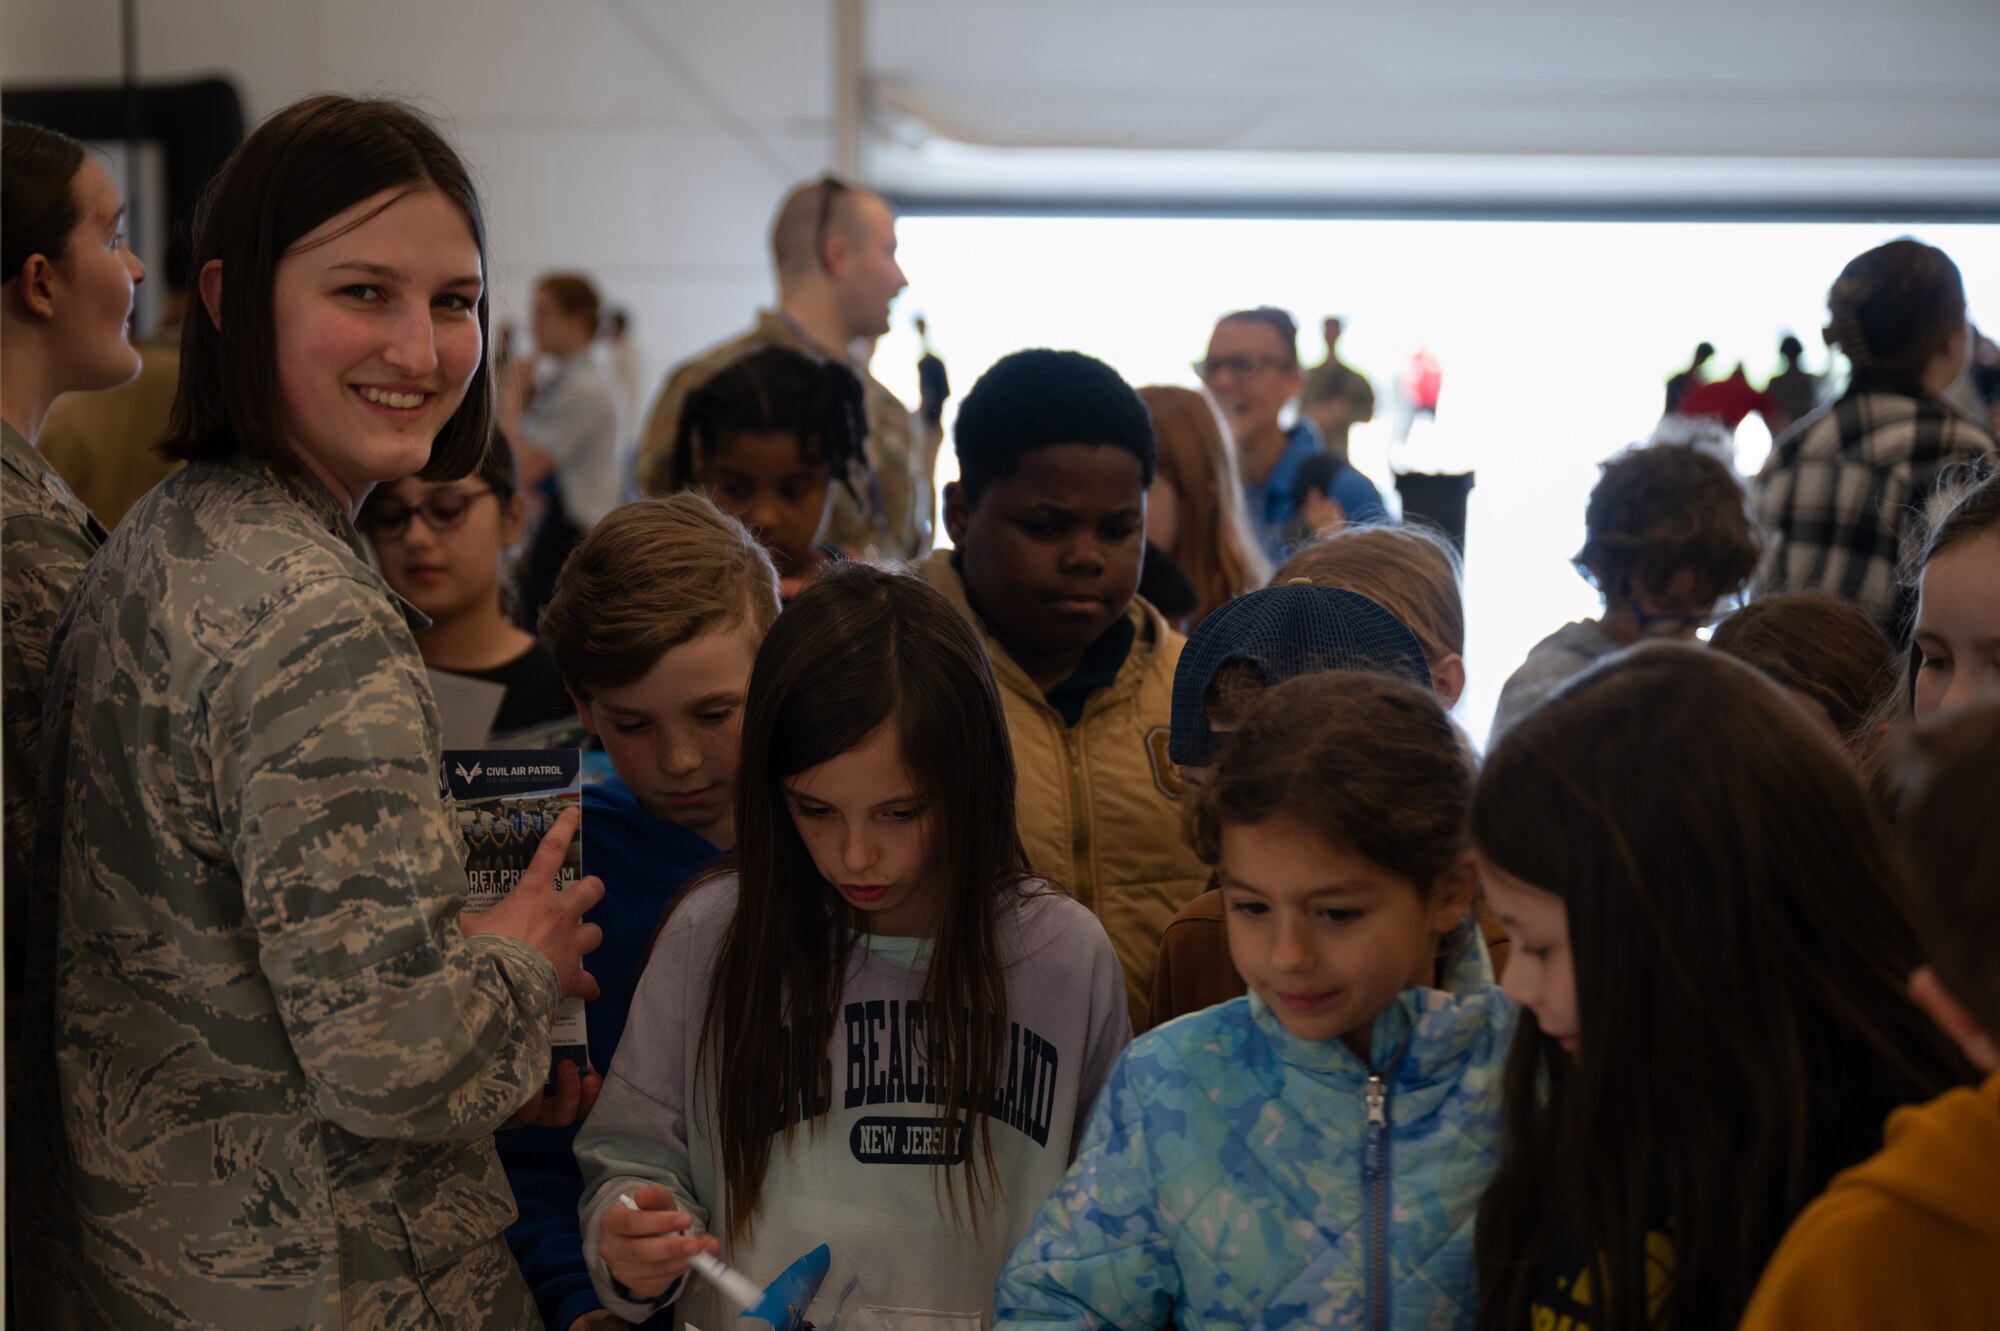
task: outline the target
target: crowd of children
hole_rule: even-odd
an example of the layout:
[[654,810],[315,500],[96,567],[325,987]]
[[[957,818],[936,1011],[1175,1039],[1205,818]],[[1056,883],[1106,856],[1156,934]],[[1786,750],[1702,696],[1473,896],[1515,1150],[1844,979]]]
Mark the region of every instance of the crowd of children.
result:
[[[1188,389],[1135,389],[1090,355],[1038,348],[1003,357],[964,396],[941,518],[952,545],[902,569],[844,557],[828,526],[872,486],[870,388],[828,359],[771,343],[681,384],[653,463],[674,494],[608,508],[569,551],[529,634],[506,591],[526,503],[487,382],[484,228],[471,178],[429,122],[395,102],[319,96],[272,116],[224,168],[194,242],[198,282],[170,451],[187,462],[107,538],[40,464],[31,442],[49,395],[115,382],[113,306],[136,279],[101,169],[55,144],[6,139],[7,880],[46,888],[38,911],[8,895],[10,1297],[38,1326],[717,1327],[738,1311],[697,1271],[718,1254],[761,1285],[822,1241],[834,1252],[812,1319],[868,1326],[1477,1328],[1482,1331],[1983,1324],[2000,1308],[2000,1001],[1989,951],[2000,938],[2000,466],[1895,463],[1897,587],[1778,593],[1817,528],[1760,525],[1745,483],[1696,447],[1636,446],[1604,465],[1576,560],[1605,609],[1542,642],[1508,684],[1484,759],[1450,715],[1468,677],[1459,551],[1420,525],[1350,523],[1360,502],[1260,412],[1299,369],[1275,310],[1226,318],[1203,366],[1225,417]],[[583,881],[555,887],[577,816],[555,816],[504,903],[463,917],[465,823],[436,794],[440,680],[501,686],[494,737],[573,717],[615,773],[583,793]],[[1865,396],[1926,393],[1963,330],[1881,309],[1882,272],[1905,255],[1849,270],[1833,302],[1843,346],[1873,346]],[[1261,586],[1280,541],[1265,500],[1293,482],[1338,511]],[[1189,637],[1138,592],[1149,545],[1182,564]],[[588,1065],[548,1069],[557,998],[590,997]],[[1266,477],[1244,513],[1224,421],[1257,435]],[[1779,445],[1772,466],[1860,475],[1866,460]],[[1757,492],[1790,513],[1807,479]]]

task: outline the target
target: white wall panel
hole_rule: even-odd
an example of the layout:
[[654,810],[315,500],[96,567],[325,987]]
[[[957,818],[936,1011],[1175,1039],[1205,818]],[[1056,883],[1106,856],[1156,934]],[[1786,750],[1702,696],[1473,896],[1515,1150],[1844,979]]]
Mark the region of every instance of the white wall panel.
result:
[[[493,287],[500,316],[521,318],[534,274],[553,267],[577,267],[595,276],[613,302],[629,306],[652,372],[746,324],[754,306],[772,298],[765,246],[770,214],[787,185],[823,170],[831,154],[832,72],[830,6],[820,0],[326,0],[142,0],[139,9],[140,76],[158,82],[220,73],[239,86],[252,122],[300,95],[325,90],[410,96],[444,121],[482,181],[491,230]],[[12,85],[115,81],[119,72],[118,7],[112,0],[7,0],[0,8],[0,80]]]

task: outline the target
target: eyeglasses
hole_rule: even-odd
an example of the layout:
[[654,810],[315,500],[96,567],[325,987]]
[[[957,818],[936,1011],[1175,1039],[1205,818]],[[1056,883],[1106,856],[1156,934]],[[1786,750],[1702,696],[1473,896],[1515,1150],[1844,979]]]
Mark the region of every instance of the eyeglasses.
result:
[[1246,378],[1261,371],[1287,368],[1290,363],[1282,358],[1271,356],[1237,356],[1233,357],[1211,357],[1193,363],[1194,370],[1205,382],[1228,375],[1240,378]]
[[822,177],[818,185],[819,196],[814,233],[814,252],[818,263],[823,269],[826,264],[825,252],[834,214],[835,200],[851,188],[836,176],[828,174]]
[[433,533],[454,529],[463,524],[472,505],[479,498],[497,494],[491,487],[474,491],[436,490],[414,507],[391,498],[369,505],[361,516],[360,524],[373,539],[385,541],[399,540],[406,534],[412,517],[420,513]]
[[1672,636],[1713,627],[1741,607],[1735,599],[1716,604],[1709,612],[1695,614],[1675,613],[1654,613],[1646,611],[1634,600],[1631,607],[1641,635],[1645,637]]

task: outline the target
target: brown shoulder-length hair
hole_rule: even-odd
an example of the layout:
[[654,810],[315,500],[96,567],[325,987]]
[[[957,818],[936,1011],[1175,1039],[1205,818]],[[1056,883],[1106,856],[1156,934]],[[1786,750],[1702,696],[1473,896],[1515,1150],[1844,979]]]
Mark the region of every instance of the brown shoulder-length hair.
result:
[[1201,393],[1183,387],[1155,385],[1136,390],[1152,418],[1158,445],[1156,477],[1168,481],[1180,498],[1180,522],[1174,558],[1192,582],[1199,600],[1187,623],[1195,626],[1222,603],[1262,585],[1269,574],[1269,563],[1249,533],[1233,449],[1217,412]]
[[929,823],[928,872],[941,909],[924,987],[926,1050],[940,1123],[963,1122],[963,1167],[937,1167],[948,1198],[964,1187],[964,1219],[976,1234],[989,1199],[1000,1189],[985,1110],[993,1099],[1005,1044],[1006,1002],[997,934],[1001,904],[1028,876],[1015,821],[1015,770],[1001,701],[984,649],[969,625],[944,597],[915,576],[885,572],[857,562],[832,565],[780,615],[756,659],[745,704],[737,804],[739,901],[717,952],[698,1055],[713,1070],[730,1242],[752,1229],[774,1140],[789,1139],[802,1120],[821,1131],[834,1089],[823,1066],[853,948],[866,923],[819,873],[785,803],[784,781],[858,746],[879,727],[892,723]]
[[[183,325],[180,379],[163,453],[178,460],[218,460],[246,451],[289,469],[298,466],[287,447],[277,368],[273,277],[280,262],[298,241],[337,215],[386,191],[439,190],[460,209],[469,226],[486,272],[486,233],[476,189],[462,160],[423,114],[400,101],[327,94],[301,99],[271,116],[231,155],[205,193],[196,219],[190,273],[198,275],[210,261],[221,261],[223,273],[220,325],[198,307]],[[440,431],[420,478],[430,481],[456,480],[477,471],[494,428],[493,396],[487,360],[483,354],[463,402]],[[488,330],[488,299],[483,289],[475,311],[483,347]]]
[[[1566,912],[1581,1052],[1573,1058],[1523,1010],[1506,1064],[1499,1164],[1478,1211],[1476,1250],[1480,1331],[1519,1331],[1538,1275],[1568,1253],[1595,1254],[1593,1327],[1601,1331],[1688,1331],[1737,1325],[1760,1273],[1792,1220],[1836,1173],[1877,1148],[1881,1121],[1895,1107],[1932,1098],[1971,1076],[1969,1067],[1904,992],[1919,955],[1904,876],[1884,826],[1829,737],[1750,666],[1697,644],[1651,642],[1598,665],[1511,729],[1487,759],[1472,795],[1471,837],[1486,863],[1561,900]],[[1649,1306],[1647,1234],[1670,1222],[1673,1273],[1659,1306]]]

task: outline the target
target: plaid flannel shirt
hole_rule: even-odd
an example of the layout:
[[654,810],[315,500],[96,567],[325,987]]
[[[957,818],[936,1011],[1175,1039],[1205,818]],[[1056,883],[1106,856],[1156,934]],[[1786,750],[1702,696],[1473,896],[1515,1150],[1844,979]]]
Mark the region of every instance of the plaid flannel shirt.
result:
[[1904,534],[1948,467],[1995,451],[1995,442],[1984,430],[1936,397],[1853,390],[1780,437],[1757,480],[1757,513],[1773,541],[1753,588],[1757,595],[1789,590],[1818,590],[1860,605],[1898,643],[1907,635],[1910,605],[1896,575]]

